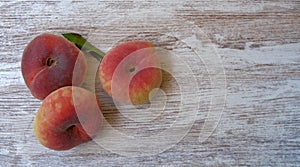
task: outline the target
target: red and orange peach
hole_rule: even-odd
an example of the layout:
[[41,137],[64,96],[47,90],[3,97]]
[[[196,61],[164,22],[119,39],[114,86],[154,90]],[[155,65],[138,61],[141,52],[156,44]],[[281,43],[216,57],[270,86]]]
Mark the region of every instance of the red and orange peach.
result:
[[22,74],[24,78],[26,84],[33,96],[39,99],[43,99],[53,91],[61,87],[74,85],[79,86],[83,82],[86,71],[86,61],[84,56],[81,52],[75,45],[64,38],[63,37],[51,34],[41,34],[35,38],[28,44],[23,53],[21,65]]
[[128,41],[120,44],[116,46],[107,53],[103,59],[100,65],[99,70],[99,74],[100,78],[103,88],[112,98],[122,102],[136,104],[141,104],[145,103],[149,101],[149,96],[151,91],[160,86],[162,79],[162,72],[161,72],[158,59],[156,55],[155,49],[152,43],[144,41]]
[[45,98],[35,118],[34,123],[34,129],[35,135],[42,145],[51,149],[56,150],[67,150],[72,148],[78,145],[86,142],[90,140],[95,137],[97,133],[101,126],[102,118],[99,101],[96,98],[92,93],[82,88],[73,86],[66,86],[58,89]]

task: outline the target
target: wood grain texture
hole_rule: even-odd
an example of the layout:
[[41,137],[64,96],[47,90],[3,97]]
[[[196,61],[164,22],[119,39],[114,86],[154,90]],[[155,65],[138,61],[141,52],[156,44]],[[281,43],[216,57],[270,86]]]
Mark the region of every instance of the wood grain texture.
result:
[[[233,1],[229,0],[210,1],[206,0],[196,1],[192,0],[188,1],[117,1],[27,1],[23,0],[9,1],[0,1],[0,58],[1,62],[0,71],[0,166],[161,166],[299,166],[300,162],[300,70],[300,2],[296,0],[252,0]],[[49,150],[40,145],[33,135],[32,122],[41,102],[33,98],[24,83],[20,69],[22,53],[28,42],[37,35],[45,32],[49,32],[58,34],[71,31],[79,33],[88,38],[91,42],[104,51],[108,51],[115,43],[125,40],[145,38],[166,49],[186,55],[184,59],[188,62],[204,97],[194,124],[189,132],[183,139],[171,148],[161,153],[152,156],[130,157],[122,156],[100,147],[96,142],[89,142],[66,152],[58,152]],[[201,41],[210,46],[201,48],[207,50],[212,47],[217,55],[221,58],[226,76],[226,104],[217,127],[205,142],[199,143],[198,138],[209,110],[210,98],[214,98],[212,87],[204,62],[198,58],[190,45],[194,40]],[[165,74],[163,86],[170,95],[170,102],[166,113],[174,112],[170,115],[166,114],[155,122],[141,123],[131,121],[121,116],[105,93],[98,94],[103,104],[102,110],[109,123],[119,130],[138,136],[154,134],[168,127],[175,119],[178,100],[178,87],[171,76]],[[203,33],[197,34],[192,38],[185,38],[189,25],[193,25]]]

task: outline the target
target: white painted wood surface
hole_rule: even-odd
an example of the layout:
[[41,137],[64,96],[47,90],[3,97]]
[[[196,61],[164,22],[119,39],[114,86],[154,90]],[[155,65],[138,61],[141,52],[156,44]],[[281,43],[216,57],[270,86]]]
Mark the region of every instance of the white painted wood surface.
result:
[[[0,57],[1,62],[0,71],[0,166],[159,166],[300,166],[300,105],[300,2],[296,0],[277,1],[273,0],[211,1],[206,0],[198,1],[113,1],[35,1],[16,0],[14,1],[0,1]],[[40,145],[33,135],[32,122],[41,102],[33,98],[24,83],[20,69],[20,63],[23,50],[28,42],[37,35],[46,32],[59,34],[66,32],[77,32],[88,38],[91,42],[104,51],[108,51],[117,41],[146,38],[161,47],[184,55],[183,59],[189,64],[203,97],[196,119],[191,129],[183,139],[170,148],[154,155],[143,156],[143,150],[139,150],[140,157],[130,157],[113,152],[100,146],[95,142],[87,143],[68,151],[60,152],[49,150]],[[207,64],[195,50],[208,52],[214,48],[210,54],[214,60],[219,56],[226,75],[226,97],[224,109],[215,129],[207,140],[199,143],[199,136],[207,118],[212,98],[216,98],[210,78],[218,74],[205,69],[217,63]],[[120,116],[108,97],[99,90],[99,96],[103,104],[102,110],[108,122],[118,130],[135,135],[152,135],[172,124],[178,111],[168,115],[166,119],[160,118],[158,123],[154,121],[145,123],[134,122]],[[173,112],[173,108],[181,101],[177,97],[179,88],[170,76],[166,75],[163,87],[173,100],[167,108],[165,112]],[[223,104],[215,104],[221,108]],[[153,145],[161,141],[154,141]],[[194,100],[192,95],[190,100]]]

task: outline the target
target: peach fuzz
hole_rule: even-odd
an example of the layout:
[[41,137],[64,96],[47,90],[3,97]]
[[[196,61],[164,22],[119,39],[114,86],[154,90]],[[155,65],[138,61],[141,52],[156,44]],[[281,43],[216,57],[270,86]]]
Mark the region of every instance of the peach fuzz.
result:
[[40,142],[44,146],[54,150],[67,150],[72,148],[78,145],[86,142],[91,140],[96,136],[98,131],[100,130],[103,116],[100,110],[100,103],[92,93],[82,88],[78,87],[70,86],[66,86],[58,89],[45,98],[40,107],[38,111],[34,120],[34,132],[36,137]]
[[162,79],[162,73],[159,67],[159,62],[155,53],[155,49],[152,43],[145,41],[128,41],[120,44],[111,49],[104,57],[100,65],[99,70],[99,75],[101,83],[103,88],[112,98],[122,102],[136,104],[141,104],[145,103],[149,101],[149,95],[152,90],[160,87]]
[[75,45],[64,38],[63,37],[51,34],[41,34],[33,39],[27,46],[24,50],[21,65],[21,69],[23,77],[27,86],[34,97],[41,100],[43,99],[53,91],[59,88],[66,86],[72,86],[70,85],[79,86],[83,82],[85,75],[87,66],[86,61],[84,56],[81,52]]

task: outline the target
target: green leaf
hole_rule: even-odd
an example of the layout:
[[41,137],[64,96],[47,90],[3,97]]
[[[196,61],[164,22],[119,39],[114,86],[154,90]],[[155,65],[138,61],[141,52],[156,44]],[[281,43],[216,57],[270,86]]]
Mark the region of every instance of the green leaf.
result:
[[98,60],[101,61],[102,59],[105,55],[105,53],[100,50],[87,41],[86,39],[79,34],[75,33],[66,33],[62,35],[71,42],[75,44],[78,48],[82,50],[82,51],[90,54]]

